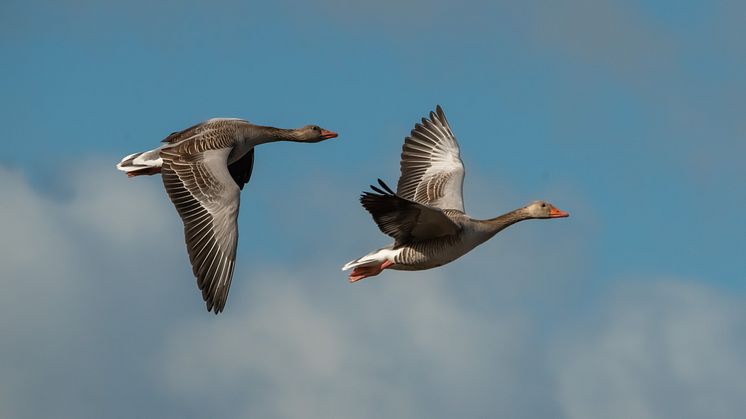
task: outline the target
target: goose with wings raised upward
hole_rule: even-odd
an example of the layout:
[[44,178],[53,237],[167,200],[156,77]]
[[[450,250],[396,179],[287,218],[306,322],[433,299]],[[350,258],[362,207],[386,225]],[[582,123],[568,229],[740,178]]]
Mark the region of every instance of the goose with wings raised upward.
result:
[[264,143],[282,141],[313,143],[337,137],[336,133],[311,125],[296,129],[284,129],[254,125],[242,119],[215,118],[171,134],[163,140],[164,144],[154,150],[128,155],[116,167],[131,176],[161,174],[165,189],[183,221],[187,250],[197,282],[208,311],[221,312],[225,306],[235,265],[238,232],[237,222],[240,200],[240,192],[251,177],[254,158],[254,147]]
[[517,222],[529,219],[554,218],[566,217],[570,215],[543,201],[538,201],[495,218],[484,220],[474,219],[465,214],[462,195],[464,168],[457,141],[440,106],[436,106],[436,112],[430,112],[429,119],[423,118],[405,139],[401,156],[401,175],[395,192],[379,179],[379,187],[371,186],[374,192],[364,192],[360,199],[363,206],[372,216],[381,231],[394,239],[394,243],[346,264],[342,270],[353,269],[348,278],[351,283],[368,277],[377,275],[385,269],[408,270],[424,270],[444,265],[458,258],[486,241],[505,228]]

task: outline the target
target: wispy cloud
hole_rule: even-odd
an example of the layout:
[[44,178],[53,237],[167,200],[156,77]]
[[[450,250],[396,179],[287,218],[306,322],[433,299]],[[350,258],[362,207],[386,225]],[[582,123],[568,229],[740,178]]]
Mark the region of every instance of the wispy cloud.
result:
[[594,319],[585,320],[586,326],[568,328],[568,333],[559,339],[551,363],[556,375],[560,403],[568,418],[596,418],[600,416],[612,418],[666,418],[733,417],[746,406],[743,397],[745,368],[743,355],[746,350],[746,336],[743,332],[746,320],[742,297],[736,298],[727,297],[695,282],[676,279],[631,278],[599,303]]
[[[239,409],[245,416],[268,417],[362,417],[443,415],[455,411],[459,402],[486,393],[474,387],[474,380],[488,378],[482,362],[491,359],[510,359],[515,356],[518,341],[510,338],[521,334],[521,321],[509,317],[487,321],[457,304],[442,288],[443,277],[436,277],[417,285],[408,281],[398,284],[390,281],[369,287],[349,287],[307,281],[297,272],[262,272],[246,293],[236,297],[236,310],[228,319],[182,330],[173,334],[161,355],[166,388],[184,403],[197,408],[207,399],[225,407],[224,414],[235,413],[235,406],[223,402],[229,400],[244,400]],[[430,400],[440,394],[451,394],[450,399]],[[214,383],[214,392],[205,389],[203,382]],[[512,370],[511,365],[503,365],[497,370]],[[487,345],[473,345],[477,341]]]
[[[544,296],[539,305],[529,295],[568,275],[588,275],[573,265],[550,261],[554,271],[525,270],[522,275],[488,275],[498,269],[481,253],[443,269],[419,273],[391,273],[351,286],[341,276],[319,275],[350,246],[327,243],[328,260],[297,258],[278,268],[263,264],[244,252],[227,312],[217,318],[203,311],[183,253],[178,221],[157,182],[129,182],[109,168],[92,165],[85,173],[70,176],[70,198],[53,200],[30,186],[21,173],[2,168],[0,184],[7,199],[0,209],[5,245],[0,262],[6,271],[0,302],[6,313],[0,320],[3,335],[0,415],[14,417],[140,416],[181,417],[212,415],[295,418],[392,417],[516,416],[581,418],[608,415],[665,418],[700,417],[716,410],[721,417],[736,417],[744,408],[740,362],[745,349],[743,296],[730,297],[699,282],[670,278],[631,278],[620,286],[601,290],[600,298],[569,308],[577,300],[557,291]],[[527,250],[536,245],[508,235],[516,250],[504,262],[528,266],[541,255]],[[517,292],[513,280],[535,284]],[[570,261],[583,255],[570,250],[562,258]],[[320,211],[326,202],[320,198],[309,211]],[[583,276],[577,280],[587,286],[599,280]],[[500,304],[481,304],[487,298]]]

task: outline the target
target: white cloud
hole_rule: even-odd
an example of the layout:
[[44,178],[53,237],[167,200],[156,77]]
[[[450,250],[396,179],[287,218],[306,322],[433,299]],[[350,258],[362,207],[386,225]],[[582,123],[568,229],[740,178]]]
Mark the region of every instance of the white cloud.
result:
[[[218,402],[227,399],[245,401],[242,410],[245,417],[318,417],[331,418],[362,417],[419,417],[429,413],[428,399],[447,393],[456,398],[465,396],[474,382],[486,379],[483,361],[494,359],[509,359],[516,356],[517,342],[512,338],[521,333],[522,322],[514,316],[489,321],[458,305],[445,291],[442,276],[414,278],[410,281],[389,280],[371,284],[348,285],[340,276],[335,283],[316,283],[297,272],[262,273],[244,295],[234,295],[233,311],[220,321],[180,328],[171,338],[162,355],[165,385],[186,403],[207,403],[226,407],[224,414],[235,414],[234,407]],[[446,406],[457,400],[434,402]],[[204,383],[215,384],[206,389]]]
[[[2,269],[0,303],[4,313],[0,318],[0,333],[5,337],[0,349],[3,366],[0,400],[0,417],[77,416],[90,412],[88,404],[70,402],[88,391],[103,388],[85,380],[114,367],[97,364],[110,356],[122,355],[102,352],[116,348],[116,332],[132,328],[122,320],[141,317],[142,304],[130,297],[139,294],[141,301],[148,301],[148,290],[160,289],[153,297],[160,296],[167,284],[158,284],[136,264],[137,260],[153,263],[159,254],[173,260],[173,252],[164,249],[163,231],[171,230],[164,221],[165,204],[156,188],[141,184],[136,188],[114,172],[113,168],[89,162],[85,171],[67,171],[72,189],[69,199],[53,199],[34,189],[20,172],[0,167],[0,189],[5,194],[0,209],[0,228],[3,232],[0,265]],[[157,277],[164,276],[161,268],[149,273]],[[124,307],[133,310],[134,314],[125,313]]]
[[736,417],[746,409],[744,378],[746,374],[744,329],[746,318],[743,308],[743,298],[730,298],[700,284],[673,279],[644,282],[632,280],[620,286],[606,299],[600,303],[598,320],[590,321],[591,325],[573,330],[559,341],[557,356],[551,361],[556,371],[561,405],[568,418],[669,418]]
[[[588,252],[579,235],[556,257],[536,247],[540,237],[550,249],[556,236],[548,225],[520,226],[447,268],[420,273],[392,272],[350,286],[337,268],[351,242],[328,242],[326,252],[295,257],[282,267],[272,266],[244,249],[245,263],[239,264],[228,310],[218,317],[205,313],[187,265],[179,223],[156,179],[132,181],[117,175],[112,168],[90,164],[84,172],[70,174],[71,197],[55,200],[32,188],[21,173],[0,168],[0,183],[6,199],[0,207],[4,249],[0,256],[4,272],[0,294],[3,372],[0,376],[0,417],[168,417],[203,416],[308,418],[439,417],[625,417],[677,418],[703,416],[733,417],[743,411],[744,296],[730,297],[699,282],[670,279],[629,280],[603,293],[597,303],[570,308],[580,289],[593,284],[591,273],[581,267]],[[359,229],[376,234],[368,220],[361,226],[351,218],[339,220],[341,232]],[[326,199],[311,199],[309,212],[322,215]],[[312,242],[314,236],[307,231],[300,240]],[[324,216],[313,229],[324,231]],[[500,265],[490,255],[498,251]]]

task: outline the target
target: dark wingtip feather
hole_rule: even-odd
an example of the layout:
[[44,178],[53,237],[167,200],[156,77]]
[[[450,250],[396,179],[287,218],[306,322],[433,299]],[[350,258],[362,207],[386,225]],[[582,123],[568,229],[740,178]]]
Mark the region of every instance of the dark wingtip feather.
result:
[[[412,137],[417,138],[419,133],[420,132],[424,130],[424,129],[423,125],[427,125],[428,120],[424,118],[422,120],[422,124],[418,123],[415,123],[415,128],[410,131],[410,137]],[[405,144],[406,146],[406,142],[405,140]]]
[[449,125],[447,119],[443,110],[440,105],[437,105],[436,108],[436,112],[440,121],[445,125],[447,126]]
[[[372,190],[377,193],[384,196],[391,196],[395,195],[395,194],[388,185],[379,178],[377,180],[380,187],[373,185],[369,185]],[[364,196],[376,196],[369,192],[365,192]]]
[[206,307],[208,312],[212,312],[216,315],[220,314],[224,309],[225,303],[219,299],[216,302],[214,298],[210,298],[206,299]]
[[[374,191],[382,195],[387,195],[384,191],[375,186],[371,185],[370,184],[370,188]],[[369,194],[372,195],[374,194]]]
[[378,179],[377,178],[379,185],[385,189],[386,191],[392,195],[395,195],[395,192],[383,181],[379,178]]

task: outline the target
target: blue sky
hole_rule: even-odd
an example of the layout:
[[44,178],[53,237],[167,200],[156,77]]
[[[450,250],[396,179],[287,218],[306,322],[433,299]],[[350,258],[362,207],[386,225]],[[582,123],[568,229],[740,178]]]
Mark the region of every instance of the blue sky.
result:
[[[225,1],[210,2],[4,2],[0,7],[0,104],[3,237],[3,335],[11,337],[1,350],[0,411],[4,417],[203,416],[217,412],[232,417],[379,417],[382,404],[391,417],[588,417],[695,418],[715,404],[724,418],[743,411],[744,371],[746,193],[744,189],[746,54],[743,47],[746,8],[736,2],[486,1],[277,2],[270,4]],[[563,221],[521,223],[448,267],[420,273],[390,272],[351,287],[338,266],[386,242],[356,200],[359,192],[378,177],[395,184],[402,138],[437,103],[442,105],[460,142],[466,168],[465,209],[484,219],[542,198],[573,214]],[[189,268],[179,222],[157,178],[128,180],[112,167],[124,155],[153,147],[169,133],[217,115],[241,117],[260,124],[291,127],[314,123],[341,133],[338,139],[315,145],[274,144],[258,148],[252,182],[243,192],[237,272],[226,312],[217,318],[205,314]]]

